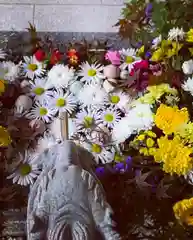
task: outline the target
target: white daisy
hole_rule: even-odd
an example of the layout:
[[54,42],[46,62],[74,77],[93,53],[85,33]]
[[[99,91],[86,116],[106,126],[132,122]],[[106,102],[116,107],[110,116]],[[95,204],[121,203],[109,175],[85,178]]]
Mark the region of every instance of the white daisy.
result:
[[137,104],[136,106],[131,109],[128,113],[126,117],[128,119],[129,125],[134,131],[138,132],[141,130],[147,130],[152,128],[154,121],[153,113],[151,108],[153,107],[149,104]]
[[5,59],[6,55],[6,54],[1,48],[0,50],[0,59]]
[[65,95],[62,89],[60,90],[58,90],[53,93],[52,98],[50,98],[50,106],[54,109],[56,109],[56,112],[62,113],[67,112],[71,114],[75,109],[77,105],[76,99],[75,98],[72,93],[65,93]]
[[74,77],[74,73],[75,73],[73,68],[69,68],[68,66],[65,66],[61,64],[60,64],[53,66],[51,70],[49,71],[48,76],[48,80],[51,85],[57,89],[60,88],[67,88],[70,83],[73,79]]
[[193,97],[193,78],[187,78],[189,79],[185,82],[184,83],[182,86],[182,88],[183,90],[189,92]]
[[27,115],[26,113],[26,117],[30,118],[28,119],[42,120],[43,122],[50,123],[53,119],[57,112],[56,109],[49,106],[48,107],[48,103],[44,102],[43,104],[43,102],[41,103],[37,101],[35,104],[35,105]]
[[11,82],[15,81],[16,79],[19,75],[20,70],[20,66],[13,63],[14,62],[8,61],[6,62],[2,62],[0,65],[0,78]]
[[102,110],[104,111],[102,112],[100,117],[102,121],[103,124],[109,128],[113,128],[114,125],[121,119],[120,112],[115,109],[111,108],[113,109]]
[[108,96],[105,90],[100,86],[92,84],[87,84],[81,89],[78,95],[78,99],[80,103],[84,106],[91,106],[95,108],[103,107],[106,102],[107,102],[108,98]]
[[153,39],[152,43],[152,47],[153,49],[157,48],[159,44],[160,44],[162,40],[162,36],[160,34],[159,36],[154,39]]
[[76,124],[78,130],[86,131],[92,129],[100,122],[100,117],[99,113],[95,110],[90,108],[87,108],[77,113],[75,120],[75,124]]
[[32,79],[36,76],[40,77],[45,71],[44,67],[45,67],[43,62],[38,62],[36,58],[34,57],[36,56],[27,57],[29,56],[24,56],[24,59],[25,63],[23,63],[23,68],[25,73],[28,78]]
[[118,144],[122,143],[127,139],[130,137],[133,132],[133,128],[129,126],[129,122],[127,117],[123,117],[125,118],[122,118],[119,122],[115,124],[112,132],[112,140]]
[[54,91],[49,90],[47,90],[51,87],[49,86],[46,78],[35,78],[34,80],[29,82],[30,83],[29,88],[29,95],[35,98],[36,101],[40,101],[40,102],[48,99],[46,98],[50,96],[51,96],[53,92]]
[[123,71],[124,70],[128,68],[129,73],[133,68],[134,61],[135,62],[139,61],[142,59],[139,57],[137,57],[137,50],[133,48],[129,48],[126,50],[127,49],[122,49],[120,52],[122,59],[123,62],[120,67]]
[[104,78],[104,76],[101,72],[103,71],[103,67],[99,64],[91,64],[91,65],[87,62],[83,63],[82,64],[80,67],[82,69],[78,72],[78,76],[82,77],[81,78],[80,80],[83,82],[88,83],[100,84],[102,79]]
[[127,94],[121,91],[117,91],[117,92],[110,93],[108,97],[109,99],[109,104],[110,102],[111,106],[113,106],[117,108],[118,108],[124,112],[125,112],[128,107],[128,105],[132,100],[132,98]]
[[16,183],[25,186],[29,185],[34,183],[34,179],[40,174],[40,172],[37,165],[34,162],[33,164],[33,159],[28,153],[26,150],[24,156],[20,155],[20,161],[19,161],[15,170],[11,175],[6,178],[9,179],[13,179],[13,183]]
[[76,97],[82,88],[83,88],[84,84],[81,82],[76,80],[72,82],[69,88],[70,92],[74,94]]
[[177,28],[179,27],[170,29],[169,33],[168,34],[168,39],[171,40],[176,40],[174,41],[182,40],[184,39],[185,33],[182,28]]
[[187,61],[185,61],[182,65],[182,69],[184,73],[184,74],[189,75],[193,73],[193,60],[191,59]]
[[112,162],[114,158],[114,153],[115,155],[114,149],[111,147],[104,147],[103,145],[96,143],[85,143],[83,144],[85,148],[91,152],[95,158],[96,162],[99,163],[103,163],[103,164]]

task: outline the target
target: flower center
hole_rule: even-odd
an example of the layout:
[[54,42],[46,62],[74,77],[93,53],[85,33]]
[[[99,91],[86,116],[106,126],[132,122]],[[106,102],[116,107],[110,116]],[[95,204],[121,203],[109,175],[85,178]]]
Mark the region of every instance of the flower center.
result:
[[94,69],[89,69],[88,72],[88,76],[92,77],[96,75],[96,70]]
[[134,62],[134,58],[131,56],[126,56],[125,62],[129,64],[130,63]]
[[115,117],[111,114],[105,114],[104,118],[106,122],[113,122],[114,118]]
[[45,89],[40,87],[38,87],[34,89],[34,93],[37,95],[42,95],[45,91]]
[[90,128],[92,126],[93,122],[93,117],[87,116],[85,116],[84,119],[84,124],[86,128]]
[[66,102],[64,98],[58,98],[56,102],[56,106],[58,107],[62,107],[66,105]]
[[46,108],[42,107],[39,109],[39,112],[40,116],[45,116],[48,112],[48,110]]
[[96,144],[92,144],[92,152],[97,153],[97,154],[101,153],[102,149],[100,145]]
[[38,69],[38,66],[35,64],[28,64],[28,69],[32,71],[34,71]]
[[29,174],[30,173],[32,169],[30,165],[28,164],[22,164],[19,169],[21,176],[25,176]]
[[120,97],[118,96],[111,96],[110,101],[112,102],[110,103],[116,104],[120,101]]

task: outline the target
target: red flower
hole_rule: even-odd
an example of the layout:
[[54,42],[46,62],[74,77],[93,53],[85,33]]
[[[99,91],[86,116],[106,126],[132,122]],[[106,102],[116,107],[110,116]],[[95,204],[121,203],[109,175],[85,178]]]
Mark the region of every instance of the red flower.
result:
[[133,68],[130,73],[130,74],[128,75],[133,76],[136,71],[140,69],[141,70],[147,70],[149,67],[149,62],[146,60],[142,60],[133,64]]
[[60,60],[61,62],[62,56],[62,54],[58,51],[60,50],[54,50],[51,55],[50,60],[50,64],[54,65],[58,63]]
[[71,49],[67,52],[67,56],[70,58],[76,56],[77,56],[77,51],[75,49]]
[[36,51],[34,55],[36,56],[34,57],[38,60],[37,61],[41,62],[45,60],[46,55],[44,51],[41,49],[40,49]]

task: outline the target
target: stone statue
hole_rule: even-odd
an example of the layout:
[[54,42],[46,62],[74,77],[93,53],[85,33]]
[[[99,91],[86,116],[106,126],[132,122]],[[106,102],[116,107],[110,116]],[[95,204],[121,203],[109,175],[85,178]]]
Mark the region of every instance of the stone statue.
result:
[[[113,230],[114,224],[111,218],[112,211],[105,198],[105,194],[102,186],[93,171],[94,161],[92,155],[84,149],[70,141],[63,141],[55,145],[41,153],[37,160],[40,164],[43,170],[32,187],[29,196],[27,215],[27,239],[32,240],[98,240],[102,239],[115,240],[120,239],[119,234]],[[101,237],[98,236],[99,232]]]

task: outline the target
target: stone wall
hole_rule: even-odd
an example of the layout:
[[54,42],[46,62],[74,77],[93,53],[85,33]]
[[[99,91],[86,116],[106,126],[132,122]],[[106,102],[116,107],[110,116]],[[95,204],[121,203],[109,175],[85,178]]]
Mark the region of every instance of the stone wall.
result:
[[35,23],[38,31],[45,32],[49,31],[52,32],[99,32],[103,33],[110,32],[115,32],[118,30],[113,26],[118,19],[120,15],[120,11],[123,5],[124,0],[0,0],[0,31],[9,31],[13,30],[18,31],[22,31],[28,26],[28,22]]

